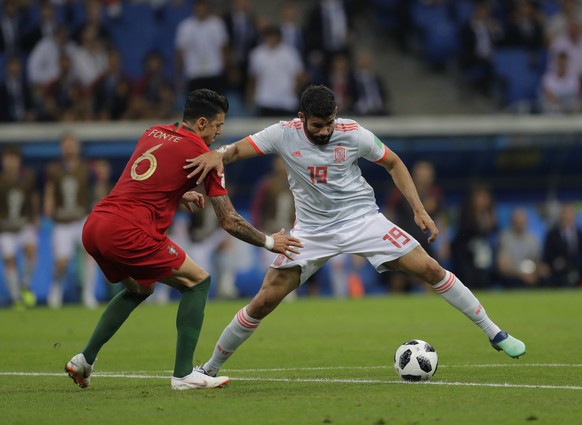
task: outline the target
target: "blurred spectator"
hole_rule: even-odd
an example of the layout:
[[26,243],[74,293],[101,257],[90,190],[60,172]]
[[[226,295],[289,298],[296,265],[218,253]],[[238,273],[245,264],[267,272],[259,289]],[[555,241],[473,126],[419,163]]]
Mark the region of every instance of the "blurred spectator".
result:
[[301,24],[300,7],[295,1],[283,1],[280,6],[279,12],[280,20],[280,28],[283,42],[293,46],[299,53],[302,59],[305,53],[305,45],[303,33],[303,29]]
[[306,72],[308,83],[314,85],[329,84],[328,65],[325,60],[324,54],[319,51],[313,51],[308,53],[306,59]]
[[[36,305],[36,296],[32,291],[30,285],[36,259],[37,239],[37,228],[39,224],[39,194],[36,187],[35,175],[31,170],[22,168],[22,157],[20,149],[15,146],[6,146],[2,152],[2,171],[0,175],[0,246],[4,267],[4,280],[7,284],[13,306],[23,305],[29,307]],[[23,265],[22,272],[18,271],[17,256],[21,250],[23,255]]]
[[249,62],[249,86],[248,93],[249,99],[253,99],[252,103],[258,108],[259,116],[282,116],[296,113],[299,102],[298,93],[305,80],[303,63],[295,47],[282,43],[280,28],[271,26],[264,30],[263,42],[251,51]]
[[145,56],[142,76],[135,84],[129,107],[126,116],[131,119],[171,118],[174,113],[174,106],[175,98],[171,83],[166,78],[164,74],[164,59],[160,52],[156,51],[151,51]]
[[557,67],[558,56],[562,53],[568,54],[568,71],[578,76],[582,75],[582,29],[579,22],[573,20],[568,22],[566,32],[560,35],[553,40],[549,47],[550,60],[549,65],[550,69],[553,69]]
[[24,50],[29,52],[45,37],[52,36],[58,27],[54,6],[50,3],[43,3],[40,7],[40,21],[29,30],[26,33],[24,37]]
[[[411,175],[425,209],[438,226],[441,240],[438,245],[429,244],[427,235],[419,228],[414,219],[414,214],[407,200],[397,188],[393,187],[388,195],[385,209],[386,215],[392,222],[397,223],[417,240],[429,255],[442,261],[448,260],[449,248],[446,238],[446,220],[444,212],[444,195],[441,188],[436,183],[434,166],[430,162],[422,160],[417,162],[412,166]],[[397,272],[392,272],[384,275],[389,281],[389,285],[392,292],[424,290],[424,283],[408,274]],[[439,251],[435,252],[437,246]]]
[[0,19],[0,52],[8,56],[20,55],[24,43],[23,36],[21,32],[22,26],[22,22],[18,2],[15,0],[5,0],[2,6],[2,16]]
[[310,10],[306,19],[305,36],[307,52],[319,51],[323,53],[326,65],[330,63],[333,56],[338,53],[350,53],[349,45],[351,37],[353,13],[348,8],[347,1],[341,0],[319,0]]
[[388,93],[380,76],[374,67],[374,60],[372,55],[368,52],[361,51],[357,54],[356,61],[356,65],[353,71],[355,79],[355,91],[353,95],[353,111],[360,115],[386,115],[388,112],[387,104],[388,100]]
[[108,17],[114,20],[115,20],[119,19],[122,15],[122,1],[120,0],[101,0],[102,2]]
[[[279,232],[283,228],[290,230],[293,226],[295,219],[295,209],[293,196],[289,188],[289,184],[285,167],[283,160],[278,156],[273,158],[272,163],[272,170],[260,180],[253,196],[251,208],[251,221],[255,227],[260,228],[268,234]],[[272,253],[268,253],[271,260],[275,257]]]
[[107,68],[107,54],[104,43],[98,36],[97,26],[85,26],[81,34],[81,42],[72,57],[74,66],[74,70],[77,78],[85,88],[92,86],[101,76]]
[[545,114],[567,114],[579,112],[581,110],[580,93],[580,77],[569,67],[569,58],[567,53],[562,52],[557,54],[555,67],[548,69],[542,79],[541,86],[541,93],[542,109]]
[[108,195],[112,189],[111,176],[111,166],[108,160],[104,159],[99,159],[92,162],[91,167],[94,178],[93,196],[91,200],[92,202],[91,208],[98,202]]
[[21,59],[17,56],[13,56],[8,59],[6,66],[5,78],[0,83],[0,122],[16,122],[29,121],[33,120],[36,116],[34,109],[32,93],[28,84],[24,77]]
[[[366,266],[367,262],[364,258],[354,254],[342,254],[334,257],[330,259],[330,278],[332,295],[337,298],[344,298],[348,297],[355,298],[362,298],[365,294],[365,289],[361,274],[362,269]],[[314,276],[318,279],[321,275],[321,270]]]
[[492,65],[492,59],[496,43],[502,39],[503,33],[501,26],[492,16],[489,3],[485,0],[479,0],[475,3],[471,20],[461,28],[461,44],[460,65],[466,79],[471,83],[483,94],[491,94],[491,90],[494,79]]
[[580,16],[581,9],[580,4],[577,0],[560,0],[560,11],[546,19],[545,26],[545,33],[547,41],[550,43],[559,36],[567,32],[568,22],[578,19]]
[[57,79],[61,73],[61,68],[60,57],[63,55],[74,56],[76,52],[77,46],[70,40],[67,28],[63,26],[59,26],[53,34],[43,37],[33,49],[28,60],[28,77],[31,84],[42,88]]
[[[282,228],[286,229],[287,234],[293,227],[295,220],[295,208],[293,195],[290,190],[285,165],[281,157],[276,156],[272,159],[270,172],[261,178],[253,195],[251,206],[251,222],[254,226],[263,230],[267,234],[279,232]],[[268,269],[276,256],[265,250],[261,250],[259,254],[262,268]],[[288,295],[287,300],[295,299],[297,295],[295,291]]]
[[59,74],[55,80],[48,84],[44,92],[42,104],[41,118],[45,120],[54,121],[70,121],[89,120],[92,118],[91,99],[88,97],[81,81],[78,79],[69,55],[65,54],[61,54],[59,60]]
[[497,267],[500,280],[503,286],[509,288],[535,287],[543,285],[544,279],[548,277],[549,271],[547,265],[542,262],[542,253],[541,242],[537,236],[528,230],[528,218],[527,211],[521,208],[517,208],[512,213],[510,227],[503,231],[500,236],[497,257]]
[[495,260],[494,245],[498,230],[498,226],[495,203],[490,188],[482,184],[478,184],[472,188],[463,205],[458,223],[457,233],[452,243],[451,256],[454,268],[457,272],[459,279],[463,280],[470,288],[486,288],[494,283],[494,270]]
[[[113,186],[111,179],[112,174],[111,165],[109,161],[105,159],[97,159],[90,164],[92,176],[94,177],[93,188],[92,186],[93,193],[91,199],[91,209],[101,200],[110,193]],[[94,266],[90,257],[86,259],[88,263],[86,276],[86,280],[83,293],[83,301],[85,305],[90,308],[94,307],[97,303],[95,291],[91,292],[91,283],[86,282],[94,282],[95,287],[97,283],[94,273]],[[107,286],[110,298],[119,292],[121,284],[109,283]],[[97,274],[106,282],[108,282],[101,269],[97,267]],[[159,285],[165,287],[167,285]]]
[[192,15],[179,24],[176,31],[175,46],[177,53],[178,66],[176,68],[181,80],[186,83],[186,93],[199,88],[207,88],[223,94],[225,90],[225,57],[229,44],[227,29],[222,19],[211,14],[209,1],[205,0],[198,0],[193,7]]
[[503,39],[503,44],[507,46],[516,47],[521,47],[536,51],[541,49],[544,45],[544,31],[541,18],[541,13],[530,0],[517,0]]
[[[223,230],[218,224],[218,220],[212,208],[208,207],[202,209],[195,208],[190,215],[189,228],[174,227],[173,234],[186,230],[184,234],[190,236],[190,243],[186,244],[187,251],[200,267],[210,272],[212,276],[216,278],[217,292],[217,297],[230,299],[238,297],[238,290],[235,285],[236,274],[239,268],[239,260],[236,254],[236,243],[233,237]],[[206,205],[210,204],[207,199]]]
[[61,159],[48,164],[46,171],[44,197],[44,215],[53,221],[52,245],[54,261],[53,278],[47,299],[48,307],[53,308],[60,308],[63,302],[65,284],[70,261],[75,258],[77,252],[82,253],[85,265],[83,282],[82,299],[85,306],[92,308],[97,306],[95,294],[97,264],[85,252],[82,246],[81,236],[85,218],[92,204],[91,176],[89,164],[81,156],[81,144],[77,137],[71,133],[67,133],[60,139]]
[[229,57],[227,69],[227,74],[229,86],[238,95],[242,98],[247,85],[248,57],[251,50],[257,45],[259,37],[259,32],[257,20],[252,9],[253,4],[251,0],[231,0],[231,6],[223,16],[230,41]]
[[83,35],[86,29],[90,27],[94,30],[98,39],[102,42],[105,47],[110,48],[111,36],[109,31],[103,21],[103,7],[100,0],[87,0],[85,6],[85,19],[83,23],[73,31],[72,37],[77,43],[82,44],[83,42]]
[[572,287],[582,283],[582,232],[577,223],[577,219],[575,207],[572,203],[564,203],[561,209],[558,223],[549,230],[544,241],[544,261],[550,266],[550,282],[553,287]]
[[354,98],[357,94],[356,87],[356,81],[349,56],[347,54],[339,53],[333,57],[330,65],[330,69],[328,75],[328,80],[323,83],[330,88],[334,92],[337,104],[339,114],[351,113],[354,100]]
[[93,107],[94,117],[99,120],[119,120],[124,118],[129,105],[132,87],[130,79],[122,72],[121,55],[117,50],[112,50],[108,52],[107,68],[101,77],[95,83],[92,88],[93,98]]

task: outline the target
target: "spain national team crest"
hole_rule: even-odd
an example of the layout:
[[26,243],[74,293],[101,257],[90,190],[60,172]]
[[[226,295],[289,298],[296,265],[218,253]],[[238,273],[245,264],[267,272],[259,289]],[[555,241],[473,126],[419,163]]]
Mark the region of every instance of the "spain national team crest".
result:
[[346,159],[346,148],[344,147],[337,147],[335,148],[334,149],[334,162],[344,162]]
[[278,255],[275,259],[273,263],[276,267],[277,267],[281,266],[286,258],[283,254],[278,254]]

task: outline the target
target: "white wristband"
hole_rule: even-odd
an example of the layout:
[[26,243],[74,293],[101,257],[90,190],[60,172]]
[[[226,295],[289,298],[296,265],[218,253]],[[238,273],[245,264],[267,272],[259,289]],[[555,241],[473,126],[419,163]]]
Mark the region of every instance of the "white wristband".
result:
[[273,249],[275,242],[273,237],[269,235],[265,235],[265,239],[264,248],[265,248],[270,251],[271,250]]

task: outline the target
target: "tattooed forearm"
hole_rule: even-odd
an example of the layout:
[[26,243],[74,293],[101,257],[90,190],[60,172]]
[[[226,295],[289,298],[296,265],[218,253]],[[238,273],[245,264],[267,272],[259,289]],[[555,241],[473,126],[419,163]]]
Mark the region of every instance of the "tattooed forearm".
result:
[[238,213],[234,208],[228,196],[224,195],[222,196],[210,197],[210,199],[221,226],[226,231],[237,238],[253,245],[261,247],[264,246],[265,240],[264,234],[256,229],[242,217]]

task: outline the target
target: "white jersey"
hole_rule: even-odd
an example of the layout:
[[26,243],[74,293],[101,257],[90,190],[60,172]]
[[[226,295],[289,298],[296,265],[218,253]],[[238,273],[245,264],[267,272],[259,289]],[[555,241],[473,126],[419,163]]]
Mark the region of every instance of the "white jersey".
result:
[[329,143],[325,145],[315,145],[307,138],[300,118],[289,121],[282,121],[248,137],[258,154],[278,153],[285,163],[289,184],[294,197],[296,209],[296,229],[311,230],[321,230],[344,224],[352,220],[377,212],[378,208],[372,188],[363,177],[357,161],[361,157],[374,162],[381,161],[389,154],[389,150],[374,134],[362,127],[356,121],[337,118],[334,131]]

